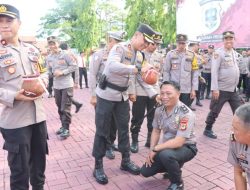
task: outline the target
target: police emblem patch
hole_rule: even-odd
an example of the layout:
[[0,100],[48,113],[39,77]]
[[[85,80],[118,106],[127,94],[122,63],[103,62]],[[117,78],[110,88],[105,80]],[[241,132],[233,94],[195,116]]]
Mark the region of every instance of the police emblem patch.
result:
[[180,122],[180,130],[184,131],[185,130],[187,129],[188,121],[188,119],[186,118],[182,118]]
[[6,60],[4,62],[5,65],[8,65],[12,63],[13,61],[10,59]]
[[10,74],[14,74],[16,71],[15,67],[9,67],[8,70],[9,75]]

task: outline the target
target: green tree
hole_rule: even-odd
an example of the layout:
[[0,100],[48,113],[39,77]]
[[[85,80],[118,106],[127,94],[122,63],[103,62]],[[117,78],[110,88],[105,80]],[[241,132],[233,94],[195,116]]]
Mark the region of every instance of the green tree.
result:
[[126,19],[126,28],[129,36],[131,37],[136,29],[138,27],[139,23],[144,23],[148,24],[157,31],[161,32],[163,34],[164,42],[166,43],[170,43],[175,41],[176,33],[176,5],[175,0],[126,0],[126,6],[125,6],[128,11],[128,15]]

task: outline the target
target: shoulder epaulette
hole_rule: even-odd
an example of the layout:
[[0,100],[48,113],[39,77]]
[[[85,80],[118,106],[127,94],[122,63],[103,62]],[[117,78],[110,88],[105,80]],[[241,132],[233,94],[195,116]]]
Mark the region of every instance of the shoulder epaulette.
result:
[[188,113],[189,111],[188,107],[186,105],[182,105],[181,104],[180,109],[183,113]]

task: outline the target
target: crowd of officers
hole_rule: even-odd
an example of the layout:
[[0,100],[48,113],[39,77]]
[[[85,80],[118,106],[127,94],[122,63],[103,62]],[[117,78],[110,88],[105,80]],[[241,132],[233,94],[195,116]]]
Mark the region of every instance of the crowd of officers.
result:
[[[250,92],[250,77],[249,73],[250,57],[250,52],[243,51],[241,55],[233,49],[235,35],[233,31],[227,31],[223,33],[223,46],[215,51],[214,45],[209,45],[207,51],[199,51],[199,42],[189,41],[185,34],[178,34],[176,38],[176,49],[172,49],[164,56],[158,50],[162,43],[162,34],[145,24],[140,24],[131,39],[125,42],[124,39],[125,33],[121,31],[108,32],[107,45],[93,54],[89,66],[89,85],[91,93],[90,103],[94,106],[96,129],[92,153],[95,160],[93,175],[99,184],[108,184],[108,177],[105,173],[103,163],[103,157],[115,158],[114,150],[118,150],[122,156],[120,169],[135,175],[149,177],[159,173],[164,173],[164,177],[170,180],[169,190],[184,190],[184,184],[181,169],[185,163],[193,159],[198,152],[194,133],[195,119],[194,109],[191,105],[196,98],[196,106],[202,106],[201,99],[211,99],[210,110],[205,121],[206,125],[203,134],[210,138],[217,138],[212,128],[225,102],[229,103],[234,114],[233,125],[234,133],[231,138],[228,160],[234,167],[235,185],[237,189],[247,189],[246,175],[249,181],[250,173],[250,153],[248,147],[250,140],[250,104],[244,104],[239,94],[241,85],[246,96],[245,100],[249,102]],[[46,119],[41,97],[26,97],[22,88],[23,76],[37,75],[39,71],[38,62],[39,52],[34,46],[20,41],[18,37],[18,31],[21,24],[19,11],[11,5],[0,4],[0,33],[2,38],[0,46],[0,101],[4,106],[1,117],[0,124],[1,133],[4,139],[4,149],[8,151],[8,161],[11,172],[10,179],[11,190],[29,190],[29,180],[33,190],[43,190],[45,181],[46,156],[48,152]],[[65,139],[70,135],[71,111],[71,106],[74,101],[78,111],[82,105],[73,99],[73,89],[78,87],[79,75],[77,63],[82,62],[80,71],[87,77],[87,72],[83,59],[84,53],[81,53],[82,57],[78,58],[64,45],[59,46],[59,40],[54,36],[49,36],[47,40],[50,52],[46,59],[47,71],[39,76],[47,87],[49,76],[53,82],[54,96],[61,122],[61,126],[56,133]],[[130,152],[135,153],[139,152],[139,134],[144,118],[147,118],[147,139],[145,145],[150,149],[142,168],[135,164],[130,158]],[[151,68],[157,71],[159,80],[153,85],[148,83],[144,76]],[[132,105],[132,117],[130,121],[130,101]],[[88,81],[86,77],[85,84],[88,89]],[[118,146],[114,144],[117,135]]]

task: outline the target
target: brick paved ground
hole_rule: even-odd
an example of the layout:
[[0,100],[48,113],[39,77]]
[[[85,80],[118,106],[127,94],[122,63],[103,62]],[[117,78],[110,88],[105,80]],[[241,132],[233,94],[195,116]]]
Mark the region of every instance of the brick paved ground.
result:
[[[54,133],[60,126],[55,104],[53,99],[44,98],[48,117],[49,149],[50,152],[47,158],[46,183],[45,190],[89,190],[96,189],[100,190],[104,189],[115,190],[145,190],[149,189],[160,190],[165,190],[169,183],[169,180],[163,180],[161,175],[159,174],[154,177],[146,178],[131,175],[119,169],[121,159],[121,155],[116,151],[116,159],[111,161],[105,158],[104,163],[105,171],[109,178],[109,184],[104,186],[97,184],[92,176],[92,172],[94,163],[91,153],[95,130],[94,119],[94,111],[92,107],[89,103],[89,92],[86,88],[82,90],[78,89],[75,94],[76,99],[80,100],[84,105],[78,114],[74,114],[71,129],[71,137],[62,142]],[[229,105],[225,105],[215,125],[214,129],[218,136],[218,140],[212,140],[205,137],[202,134],[204,127],[204,121],[207,114],[209,101],[205,99],[203,102],[204,106],[196,111],[196,133],[198,144],[199,153],[195,158],[184,166],[183,170],[183,174],[185,185],[185,190],[218,190],[222,189],[225,190],[234,189],[232,167],[226,162],[228,138],[231,125],[232,114]],[[9,190],[9,171],[6,159],[7,153],[0,149],[0,190]],[[141,166],[149,149],[144,147],[146,136],[146,125],[140,135],[140,150],[138,154],[132,154],[131,159]],[[3,143],[2,138],[0,138],[0,147]]]

